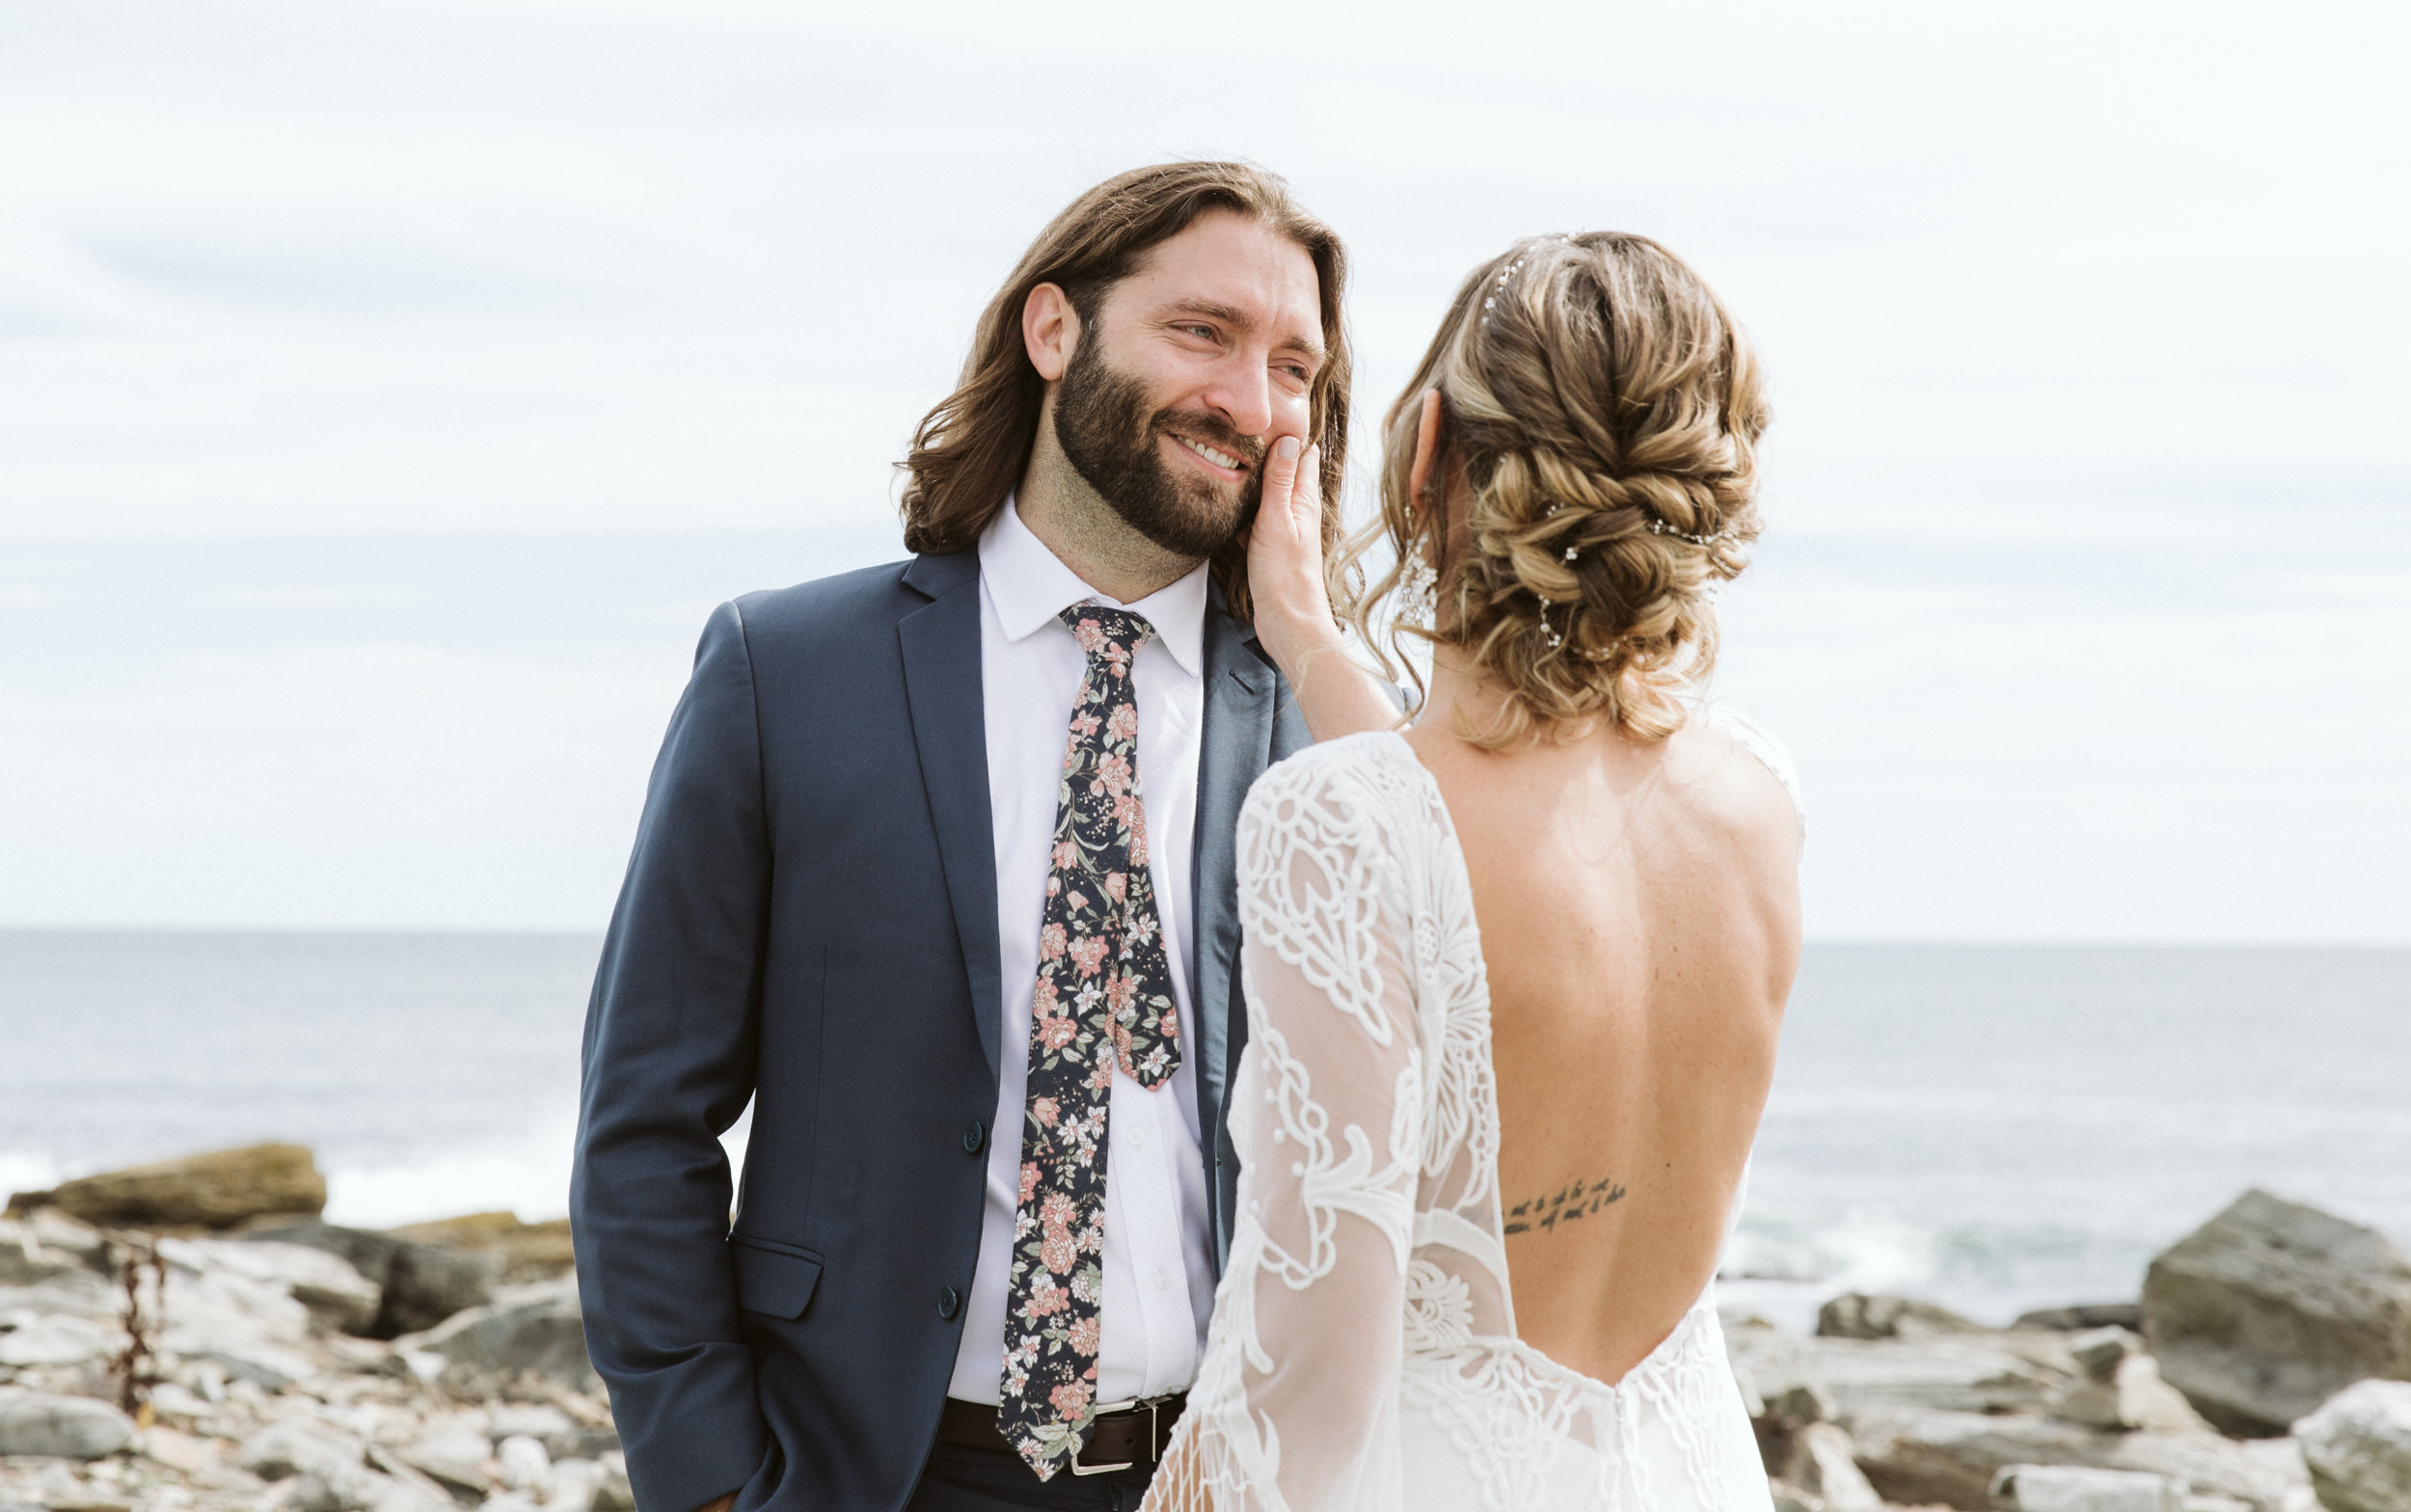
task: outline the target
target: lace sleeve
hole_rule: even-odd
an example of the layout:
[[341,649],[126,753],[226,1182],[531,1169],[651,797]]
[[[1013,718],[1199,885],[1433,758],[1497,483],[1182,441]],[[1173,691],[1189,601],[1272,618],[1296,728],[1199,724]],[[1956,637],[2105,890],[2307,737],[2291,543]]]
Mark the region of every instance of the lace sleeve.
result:
[[1146,1501],[1147,1509],[1304,1512],[1396,1505],[1396,1421],[1404,1282],[1416,1198],[1423,1067],[1408,946],[1412,934],[1397,848],[1389,841],[1380,793],[1349,778],[1340,742],[1271,770],[1253,789],[1239,824],[1238,873],[1251,1038],[1233,1093],[1233,1134],[1243,1158],[1233,1241],[1198,1381],[1174,1446]]

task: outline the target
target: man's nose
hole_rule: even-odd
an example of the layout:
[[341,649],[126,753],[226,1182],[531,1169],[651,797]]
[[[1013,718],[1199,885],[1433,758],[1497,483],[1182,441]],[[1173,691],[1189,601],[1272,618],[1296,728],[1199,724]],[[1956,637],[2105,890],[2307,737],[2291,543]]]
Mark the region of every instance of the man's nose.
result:
[[1239,434],[1252,438],[1261,436],[1271,428],[1273,402],[1265,353],[1248,354],[1235,354],[1219,365],[1206,398],[1208,404],[1225,418]]

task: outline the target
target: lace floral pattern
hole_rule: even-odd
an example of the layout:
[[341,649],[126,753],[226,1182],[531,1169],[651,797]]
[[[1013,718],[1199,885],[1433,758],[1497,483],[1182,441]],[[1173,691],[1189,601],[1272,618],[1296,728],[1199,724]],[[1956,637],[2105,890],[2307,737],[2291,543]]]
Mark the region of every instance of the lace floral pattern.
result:
[[[1374,1512],[1479,1507],[1488,1512],[1767,1512],[1770,1498],[1709,1296],[1703,1295],[1666,1340],[1613,1387],[1560,1366],[1516,1337],[1497,1179],[1499,1138],[1486,977],[1463,859],[1437,786],[1402,740],[1377,733],[1318,745],[1268,770],[1248,796],[1238,832],[1244,974],[1253,1033],[1233,1085],[1231,1129],[1243,1157],[1239,1208],[1205,1360],[1174,1445],[1145,1503],[1150,1512]],[[1753,728],[1734,735],[1793,788],[1780,746]]]

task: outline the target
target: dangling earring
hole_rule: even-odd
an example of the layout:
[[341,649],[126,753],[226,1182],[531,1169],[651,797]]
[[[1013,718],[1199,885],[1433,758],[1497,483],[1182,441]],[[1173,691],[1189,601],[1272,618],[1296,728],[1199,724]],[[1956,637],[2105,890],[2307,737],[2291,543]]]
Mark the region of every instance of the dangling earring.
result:
[[1436,574],[1424,551],[1421,549],[1420,538],[1408,543],[1395,593],[1396,618],[1409,625],[1427,630],[1432,627],[1436,610]]

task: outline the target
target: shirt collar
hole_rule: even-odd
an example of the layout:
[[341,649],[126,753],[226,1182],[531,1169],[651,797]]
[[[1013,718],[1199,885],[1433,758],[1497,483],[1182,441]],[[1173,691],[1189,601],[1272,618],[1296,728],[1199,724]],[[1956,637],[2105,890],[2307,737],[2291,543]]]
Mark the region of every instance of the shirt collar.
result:
[[1059,612],[1076,604],[1093,603],[1125,608],[1148,619],[1159,640],[1184,671],[1201,674],[1208,567],[1203,563],[1177,581],[1135,603],[1121,607],[1078,577],[1018,517],[1016,500],[1011,497],[981,536],[979,554],[982,582],[1008,640],[1017,642],[1057,620]]

